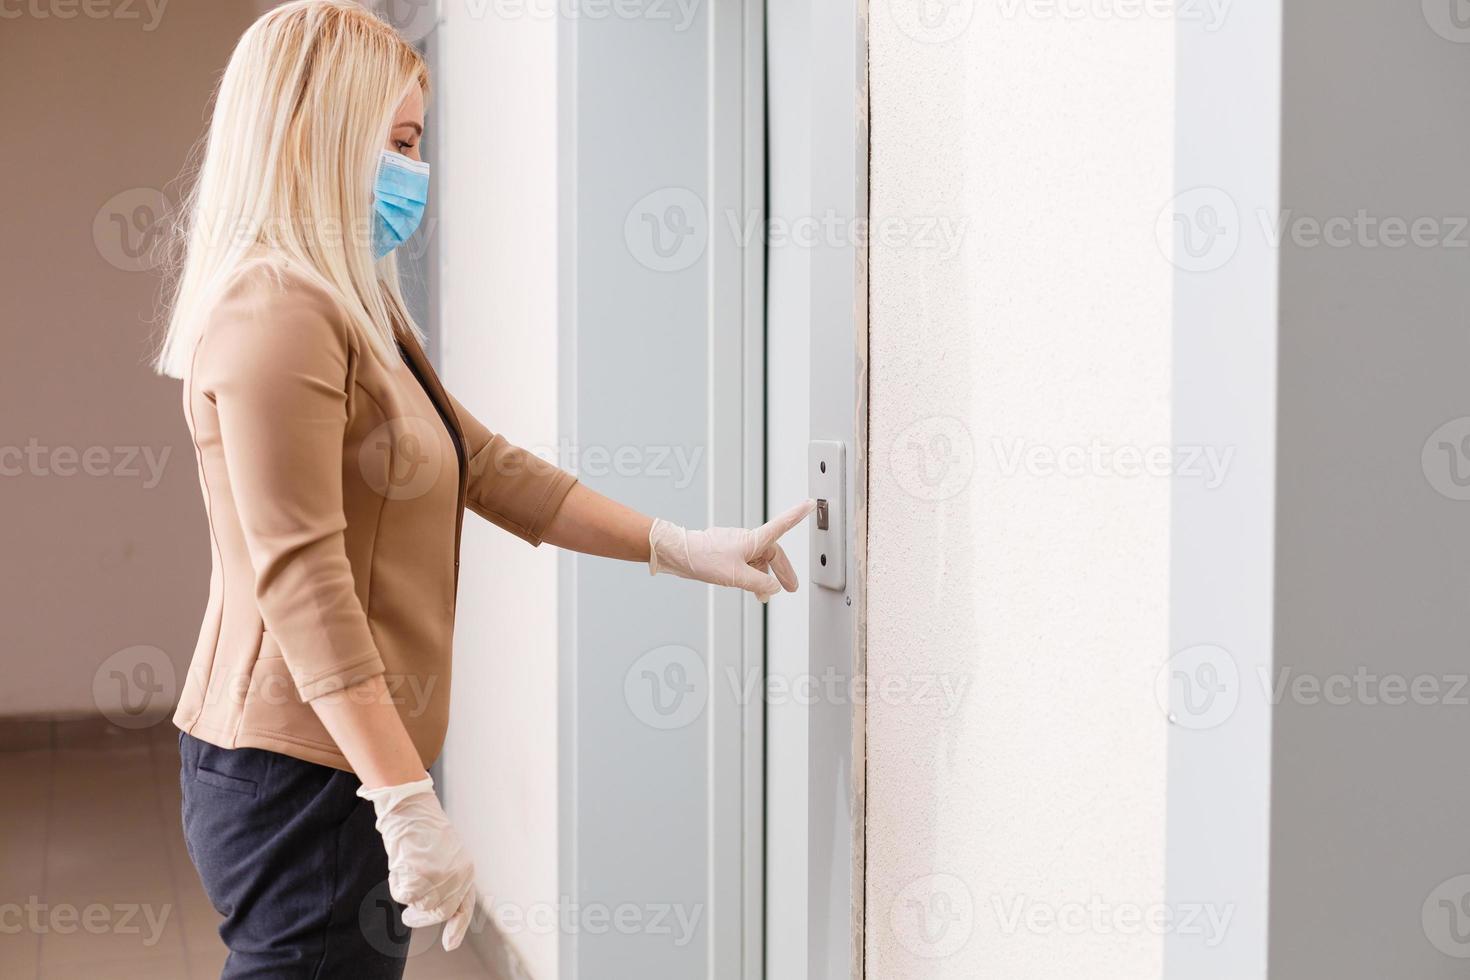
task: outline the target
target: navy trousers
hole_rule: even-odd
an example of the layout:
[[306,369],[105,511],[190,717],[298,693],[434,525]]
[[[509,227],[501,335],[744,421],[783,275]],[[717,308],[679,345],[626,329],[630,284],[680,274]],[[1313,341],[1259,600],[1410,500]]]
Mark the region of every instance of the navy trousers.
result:
[[339,977],[366,980],[400,980],[405,969],[410,933],[401,920],[402,907],[389,896],[384,844],[374,825],[374,806],[354,795],[360,784],[354,775],[261,749],[223,749],[181,732],[180,743],[184,834],[190,855],[212,904],[225,917],[219,932],[230,952],[221,977],[230,980],[332,980]]

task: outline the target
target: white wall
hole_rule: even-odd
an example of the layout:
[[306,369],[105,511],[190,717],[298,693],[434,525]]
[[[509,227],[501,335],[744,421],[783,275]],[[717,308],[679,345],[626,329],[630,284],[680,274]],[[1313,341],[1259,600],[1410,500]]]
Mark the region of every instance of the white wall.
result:
[[[868,703],[867,971],[870,976],[1051,978],[1065,976],[1146,980],[1162,975],[1162,937],[1129,918],[1164,902],[1165,720],[1154,699],[1153,677],[1168,652],[1169,480],[1087,463],[1076,476],[1048,472],[1040,461],[1009,470],[1014,444],[1046,454],[1120,446],[1152,451],[1170,445],[1170,268],[1155,241],[1155,220],[1173,192],[1174,24],[1170,18],[1058,17],[1074,5],[996,4],[947,6],[949,21],[924,21],[915,3],[873,4],[871,31],[872,212],[875,221],[898,215],[893,235],[875,235],[871,252],[871,435],[868,658],[870,690],[892,685]],[[923,216],[968,223],[957,255],[924,239]],[[943,693],[921,687],[930,679],[968,687],[949,718]],[[1066,919],[1076,911],[1090,920],[1082,929]]]
[[[477,5],[444,4],[434,100],[429,108],[429,126],[437,128],[440,153],[434,168],[442,264],[440,363],[446,385],[487,426],[521,445],[551,452],[557,436],[556,219],[556,26],[553,18],[471,16]],[[443,764],[447,809],[475,858],[482,897],[524,912],[554,908],[557,889],[557,704],[556,555],[550,547],[534,548],[467,514],[459,591],[452,719]],[[557,975],[557,936],[553,928],[511,929],[506,936],[533,976],[549,978]]]

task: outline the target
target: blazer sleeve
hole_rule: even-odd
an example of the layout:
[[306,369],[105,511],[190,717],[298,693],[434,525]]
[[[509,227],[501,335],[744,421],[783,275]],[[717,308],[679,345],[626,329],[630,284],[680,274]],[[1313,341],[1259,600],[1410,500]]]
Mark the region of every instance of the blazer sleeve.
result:
[[468,485],[466,505],[477,514],[535,546],[539,546],[552,519],[577,480],[574,475],[491,432],[451,395],[450,399],[464,435],[467,455]]
[[276,640],[300,697],[306,702],[385,672],[356,589],[344,542],[343,456],[353,345],[347,323],[328,295],[312,286],[284,288],[267,273],[249,273],[219,302],[196,352],[193,381],[216,407],[229,487],[255,576],[255,592],[264,626]]

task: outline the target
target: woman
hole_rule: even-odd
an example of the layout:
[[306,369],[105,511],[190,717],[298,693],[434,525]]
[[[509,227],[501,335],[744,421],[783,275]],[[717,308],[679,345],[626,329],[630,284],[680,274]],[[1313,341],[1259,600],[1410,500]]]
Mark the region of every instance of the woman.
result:
[[[651,570],[749,590],[764,600],[798,580],[776,540],[810,513],[808,501],[761,528],[689,531],[620,506],[490,431],[442,389],[399,292],[393,250],[415,231],[427,196],[428,168],[418,157],[429,78],[420,57],[387,26],[347,0],[300,0],[265,13],[242,37],[221,80],[201,168],[186,212],[185,255],[158,367],[181,380],[211,532],[212,574],[205,620],[178,710],[186,841],[207,893],[224,917],[227,977],[398,977],[410,928],[444,922],[444,946],[457,947],[475,910],[474,868],[433,792],[427,771],[444,739],[461,519],[465,507],[527,541],[648,564]],[[400,715],[398,690],[431,691],[431,702]],[[389,928],[370,927],[385,907]]]

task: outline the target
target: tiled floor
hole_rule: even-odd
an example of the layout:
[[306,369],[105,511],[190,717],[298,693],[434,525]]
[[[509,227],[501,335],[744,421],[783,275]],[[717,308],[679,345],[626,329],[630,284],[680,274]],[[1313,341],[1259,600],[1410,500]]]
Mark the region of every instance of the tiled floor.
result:
[[[180,831],[177,731],[162,723],[139,733],[102,727],[83,738],[50,738],[37,747],[0,752],[0,978],[7,980],[77,978],[117,980],[217,977],[226,953],[216,931],[218,917],[206,899],[188,857]],[[437,930],[418,930],[412,946],[406,977],[427,980],[489,976],[467,944],[449,955],[437,946]]]

